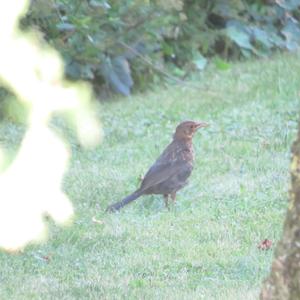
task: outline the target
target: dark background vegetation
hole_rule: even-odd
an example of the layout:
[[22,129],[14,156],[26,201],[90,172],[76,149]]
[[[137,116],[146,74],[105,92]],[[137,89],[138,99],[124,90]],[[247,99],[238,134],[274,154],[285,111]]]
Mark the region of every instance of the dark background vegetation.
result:
[[164,80],[177,83],[187,78],[196,71],[202,71],[208,63],[213,63],[219,69],[230,68],[229,61],[248,58],[252,56],[263,57],[279,50],[298,50],[300,40],[299,11],[300,0],[230,0],[127,0],[121,1],[109,0],[68,0],[62,1],[32,0],[29,12],[22,22],[23,28],[37,26],[43,33],[45,40],[56,48],[62,55],[65,61],[67,77],[76,80],[81,79],[90,81],[99,96],[107,96],[107,91],[111,90],[128,96],[133,90],[143,90],[151,85]]
[[[296,51],[300,44],[300,0],[179,0],[126,0],[122,1],[110,0],[31,0],[29,11],[20,23],[24,30],[35,28],[42,32],[42,38],[60,52],[65,62],[65,73],[69,79],[89,81],[92,85],[98,99],[109,99],[114,92],[127,96],[136,91],[144,91],[155,85],[163,83],[182,84],[193,75],[203,71],[211,63],[216,69],[223,70],[230,68],[230,62],[253,57],[265,57],[281,50]],[[11,118],[17,120],[24,119],[24,110],[6,89],[0,87],[0,117]]]

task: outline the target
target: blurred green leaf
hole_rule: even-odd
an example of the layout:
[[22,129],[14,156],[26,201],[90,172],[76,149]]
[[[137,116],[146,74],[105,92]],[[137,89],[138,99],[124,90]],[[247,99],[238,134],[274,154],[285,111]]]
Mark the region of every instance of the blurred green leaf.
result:
[[291,19],[289,19],[286,25],[282,30],[282,34],[285,36],[286,40],[286,45],[287,49],[292,50],[292,51],[297,49],[299,48],[300,36],[300,31],[299,24],[298,22]]
[[74,31],[76,29],[75,26],[69,23],[60,23],[56,25],[56,27],[59,31],[64,32]]
[[219,57],[216,57],[213,61],[215,65],[217,68],[218,69],[224,71],[230,69],[231,65],[227,62]]
[[207,60],[204,56],[199,53],[195,56],[195,57],[193,61],[193,62],[197,69],[201,71],[205,68],[207,64]]
[[113,59],[108,58],[104,61],[100,67],[100,70],[106,80],[115,91],[125,96],[129,96],[131,92],[131,88],[133,84],[133,81],[130,72],[128,61],[124,57],[120,56]]
[[175,67],[173,71],[174,75],[179,76],[177,77],[182,77],[186,74],[184,70],[177,67]]
[[253,47],[250,42],[250,38],[249,34],[248,34],[239,28],[236,27],[232,25],[231,25],[226,29],[226,33],[230,39],[234,41],[237,45],[241,47],[249,50],[253,50]]
[[264,30],[257,27],[253,27],[252,30],[252,32],[254,39],[264,45],[265,47],[270,49],[273,45],[272,40],[270,38],[268,33]]
[[287,10],[292,10],[297,9],[300,5],[300,0],[277,0],[276,3],[283,8]]

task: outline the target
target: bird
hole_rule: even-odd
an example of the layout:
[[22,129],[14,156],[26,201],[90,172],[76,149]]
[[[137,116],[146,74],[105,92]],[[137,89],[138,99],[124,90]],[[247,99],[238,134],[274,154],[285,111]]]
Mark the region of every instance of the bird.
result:
[[177,191],[183,188],[188,182],[187,180],[192,173],[195,156],[194,153],[192,141],[194,135],[198,129],[209,126],[209,124],[203,121],[194,121],[188,120],[182,122],[177,126],[171,142],[149,169],[137,190],[120,201],[108,206],[106,210],[108,212],[114,212],[118,211],[126,205],[143,195],[156,194],[163,194],[165,205],[169,210],[169,197],[175,203]]

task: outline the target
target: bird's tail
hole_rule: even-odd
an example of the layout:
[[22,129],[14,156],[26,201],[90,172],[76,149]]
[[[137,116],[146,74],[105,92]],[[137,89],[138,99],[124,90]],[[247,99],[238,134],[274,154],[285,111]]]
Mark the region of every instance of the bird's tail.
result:
[[139,190],[136,191],[123,199],[122,200],[111,205],[107,207],[106,211],[109,212],[115,212],[119,210],[126,205],[135,200],[143,194],[143,192]]

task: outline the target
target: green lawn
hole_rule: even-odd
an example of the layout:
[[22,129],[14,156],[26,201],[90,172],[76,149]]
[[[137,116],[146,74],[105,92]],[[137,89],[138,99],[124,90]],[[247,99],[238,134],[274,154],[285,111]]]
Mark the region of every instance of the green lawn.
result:
[[[0,253],[0,299],[195,299],[257,299],[262,279],[268,274],[273,253],[257,249],[258,242],[266,238],[276,242],[280,236],[288,197],[290,147],[296,132],[299,106],[300,55],[279,55],[271,59],[235,64],[229,71],[217,71],[211,66],[202,76],[195,79],[187,86],[155,87],[153,91],[126,99],[122,98],[100,105],[99,112],[104,127],[105,137],[101,145],[93,150],[82,150],[71,136],[73,156],[69,170],[65,177],[64,188],[74,204],[76,215],[74,224],[68,229],[57,227],[50,222],[51,231],[48,243],[27,247],[23,253],[16,255]],[[176,206],[167,211],[160,196],[141,197],[116,215],[103,212],[107,205],[124,197],[138,186],[140,178],[168,143],[177,124],[184,119],[207,120],[212,126],[200,131],[194,139],[196,163],[189,185],[178,193]],[[6,123],[0,126],[0,137],[3,144],[13,149],[23,131],[18,124]],[[93,216],[104,224],[93,223]]]

